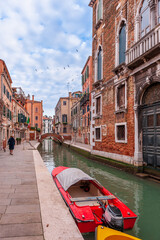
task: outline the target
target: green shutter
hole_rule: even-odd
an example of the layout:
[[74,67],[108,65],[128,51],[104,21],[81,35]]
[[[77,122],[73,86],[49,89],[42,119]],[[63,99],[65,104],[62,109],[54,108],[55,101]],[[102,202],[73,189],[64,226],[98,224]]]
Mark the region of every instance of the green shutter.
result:
[[18,113],[18,121],[20,124],[20,120],[21,114]]
[[9,111],[11,110],[7,109],[7,118],[10,118],[10,112]]
[[82,75],[82,87],[84,83],[84,75]]
[[11,121],[11,111],[9,109],[9,118]]
[[89,66],[87,64],[87,79],[89,76]]
[[3,116],[6,116],[6,108],[4,104],[3,109]]

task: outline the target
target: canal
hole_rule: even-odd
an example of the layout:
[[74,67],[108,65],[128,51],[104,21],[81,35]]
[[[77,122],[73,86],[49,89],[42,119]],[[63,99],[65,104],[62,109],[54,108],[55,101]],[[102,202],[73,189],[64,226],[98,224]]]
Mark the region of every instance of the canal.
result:
[[[50,173],[55,167],[59,166],[63,166],[74,167],[79,168],[91,176],[95,178],[107,189],[113,194],[119,198],[132,210],[138,215],[138,218],[133,229],[124,232],[129,234],[140,238],[144,240],[160,240],[160,183],[154,182],[149,180],[143,179],[137,177],[132,175],[97,162],[87,158],[61,145],[56,144],[51,140],[46,139],[38,149],[44,161],[44,162]],[[83,234],[84,239],[94,240],[94,233]]]

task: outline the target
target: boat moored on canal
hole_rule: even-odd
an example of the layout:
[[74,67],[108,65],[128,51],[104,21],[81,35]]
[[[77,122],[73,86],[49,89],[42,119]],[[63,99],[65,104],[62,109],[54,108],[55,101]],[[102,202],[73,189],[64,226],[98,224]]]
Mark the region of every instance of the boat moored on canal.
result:
[[95,240],[117,240],[115,239],[122,240],[142,240],[140,239],[127,234],[123,233],[119,231],[114,230],[107,227],[101,226],[99,225],[96,229],[95,236]]
[[103,224],[111,228],[119,230],[128,229],[133,228],[137,215],[130,210],[124,203],[102,186],[96,180],[85,173],[79,169],[75,168],[70,168],[61,166],[53,169],[52,174],[53,179],[62,196],[72,215],[81,233],[90,232],[94,232],[96,227]]

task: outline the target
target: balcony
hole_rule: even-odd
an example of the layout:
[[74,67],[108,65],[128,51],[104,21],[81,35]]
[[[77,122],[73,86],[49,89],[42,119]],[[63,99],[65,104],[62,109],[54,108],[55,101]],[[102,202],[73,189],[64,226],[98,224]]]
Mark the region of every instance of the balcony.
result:
[[87,101],[89,101],[89,93],[87,93],[83,95],[80,101],[80,106],[84,106],[82,105],[86,104]]
[[158,26],[153,29],[142,38],[129,49],[126,52],[126,64],[128,68],[133,69],[134,69],[142,64],[147,61],[154,57],[160,53],[160,23]]

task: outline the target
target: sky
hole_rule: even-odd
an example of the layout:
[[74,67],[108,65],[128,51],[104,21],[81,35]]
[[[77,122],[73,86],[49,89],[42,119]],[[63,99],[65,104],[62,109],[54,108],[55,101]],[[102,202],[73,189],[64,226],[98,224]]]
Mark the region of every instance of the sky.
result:
[[92,8],[88,7],[89,0],[9,0],[0,0],[0,59],[4,60],[6,64],[13,82],[12,87],[21,87],[27,97],[28,94],[35,96],[35,100],[43,100],[44,115],[52,116],[56,105],[60,97],[64,97],[68,96],[68,91],[75,91],[82,90],[81,81],[81,72],[88,58],[91,54],[92,38]]

